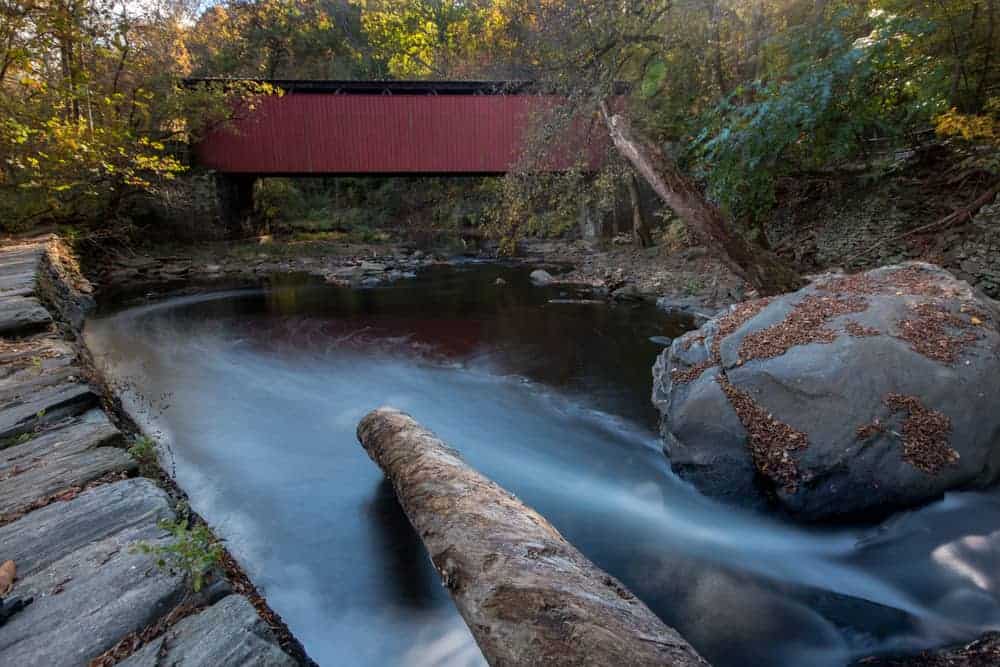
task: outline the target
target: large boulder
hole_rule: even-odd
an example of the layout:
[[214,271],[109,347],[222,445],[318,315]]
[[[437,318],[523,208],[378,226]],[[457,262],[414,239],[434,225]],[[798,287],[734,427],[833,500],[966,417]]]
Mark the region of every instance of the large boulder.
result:
[[674,471],[708,495],[746,505],[762,506],[772,501],[803,520],[873,518],[892,509],[923,503],[950,489],[984,487],[1000,477],[1000,312],[996,303],[936,266],[911,262],[851,276],[827,275],[791,295],[741,303],[677,340],[660,355],[654,368],[653,402],[660,412],[664,447]]

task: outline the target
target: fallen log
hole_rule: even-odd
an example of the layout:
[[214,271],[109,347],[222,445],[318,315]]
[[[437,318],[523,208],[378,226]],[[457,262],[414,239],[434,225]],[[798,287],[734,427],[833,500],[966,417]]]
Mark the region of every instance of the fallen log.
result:
[[457,453],[405,413],[385,406],[366,415],[357,427],[358,440],[392,483],[401,506],[424,543],[443,582],[488,662],[494,666],[533,665],[605,665],[701,667],[708,665],[674,629],[668,627],[618,581],[597,567],[561,536],[542,516],[465,463]]

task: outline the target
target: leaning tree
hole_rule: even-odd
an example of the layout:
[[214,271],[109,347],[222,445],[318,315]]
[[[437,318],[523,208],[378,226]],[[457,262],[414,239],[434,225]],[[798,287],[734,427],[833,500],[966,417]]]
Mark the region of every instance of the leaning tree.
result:
[[691,239],[703,245],[733,271],[764,295],[796,289],[802,283],[798,274],[766,248],[749,240],[736,223],[708,198],[695,180],[684,170],[664,143],[677,137],[665,137],[643,126],[643,96],[636,94],[640,86],[621,87],[621,82],[639,82],[651,62],[664,63],[663,52],[669,47],[666,26],[671,19],[672,0],[580,0],[572,3],[547,0],[522,0],[517,10],[530,17],[532,29],[522,36],[526,52],[534,64],[538,78],[547,82],[567,103],[538,116],[524,161],[548,160],[544,149],[553,145],[553,137],[586,123],[590,132],[602,132],[619,163],[627,164],[633,175],[645,181],[668,208],[684,223]]

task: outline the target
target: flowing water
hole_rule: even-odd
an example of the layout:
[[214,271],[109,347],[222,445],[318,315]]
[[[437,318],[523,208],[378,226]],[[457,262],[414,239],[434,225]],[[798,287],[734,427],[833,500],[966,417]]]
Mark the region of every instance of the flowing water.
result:
[[472,265],[426,272],[416,279],[383,288],[355,291],[293,279],[270,288],[183,298],[106,315],[88,322],[85,336],[99,363],[121,388],[127,410],[168,446],[167,461],[198,512],[211,523],[314,660],[324,665],[476,665],[483,659],[440,584],[389,486],[355,440],[354,427],[367,411],[386,403],[406,410],[461,452],[470,463],[540,511],[593,561],[619,578],[718,667],[757,665],[841,665],[874,652],[898,652],[967,639],[1000,626],[1000,493],[959,493],[874,527],[801,527],[706,500],[674,476],[661,452],[650,402],[650,369],[660,346],[650,337],[679,335],[683,326],[648,307],[565,302],[577,296],[563,289],[530,287],[524,269]]

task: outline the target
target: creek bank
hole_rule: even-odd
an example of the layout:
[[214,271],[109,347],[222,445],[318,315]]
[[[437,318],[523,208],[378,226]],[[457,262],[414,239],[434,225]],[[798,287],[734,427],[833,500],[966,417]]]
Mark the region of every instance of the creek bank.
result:
[[371,287],[414,276],[423,267],[452,263],[444,257],[401,245],[362,245],[323,243],[285,243],[267,240],[255,243],[214,243],[196,247],[179,247],[166,252],[143,252],[93,259],[86,270],[98,289],[101,302],[128,303],[209,291],[260,286],[275,276],[301,274],[338,286],[353,287]]
[[921,504],[951,489],[986,487],[1000,478],[1000,414],[994,407],[1000,387],[1000,307],[945,271],[928,264],[910,263],[848,276],[830,275],[795,293],[743,303],[680,338],[658,357],[654,372],[653,402],[660,411],[665,450],[674,470],[708,495],[740,504],[763,506],[770,501],[800,519],[817,520],[863,517]]
[[[136,476],[138,464],[124,451],[125,436],[101,408],[102,397],[86,379],[90,372],[83,353],[64,337],[75,333],[92,301],[86,281],[71,267],[71,256],[55,241],[40,240],[0,248],[0,313],[7,325],[0,349],[0,559],[14,559],[19,573],[10,595],[33,601],[6,622],[0,635],[0,662],[14,664],[77,665],[93,661],[100,666],[114,664],[157,635],[149,628],[167,629],[165,620],[208,613],[228,597],[243,599],[231,589],[246,593],[259,609],[267,610],[250,585],[229,569],[231,585],[216,575],[216,583],[194,595],[185,576],[157,568],[156,555],[131,548],[140,541],[154,547],[168,545],[171,540],[158,522],[175,520],[175,496],[149,479]],[[259,664],[292,665],[305,659],[299,647],[295,659],[279,647],[274,630],[282,634],[281,621],[273,618],[268,627],[255,627],[262,646]],[[218,630],[236,635],[248,625],[246,615],[228,614]],[[18,314],[42,308],[46,317],[25,318]],[[295,652],[295,641],[287,636],[283,643]],[[212,636],[202,631],[197,634],[208,641]],[[245,664],[226,660],[214,664]]]
[[630,244],[612,242],[600,244],[591,241],[545,240],[524,240],[518,246],[519,255],[525,263],[545,269],[558,268],[549,284],[571,284],[589,287],[596,293],[614,300],[640,300],[654,302],[667,313],[705,317],[726,306],[754,296],[740,279],[700,247],[673,248],[663,245],[642,249]]
[[481,261],[519,265],[548,275],[540,284],[571,286],[588,290],[595,299],[618,301],[649,301],[670,314],[705,318],[719,309],[748,296],[742,282],[698,247],[672,252],[663,246],[643,250],[620,244],[597,245],[586,241],[528,239],[519,243],[516,257],[498,257],[496,244],[484,244],[475,253],[458,255],[419,248],[407,243],[356,244],[340,241],[286,241],[264,237],[262,242],[208,243],[197,246],[180,246],[159,251],[137,250],[128,254],[92,258],[85,267],[101,302],[124,305],[209,291],[262,286],[291,274],[300,274],[335,285],[356,288],[376,287],[411,277],[425,268]]

